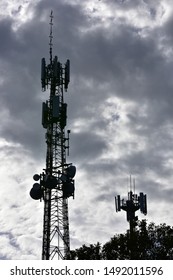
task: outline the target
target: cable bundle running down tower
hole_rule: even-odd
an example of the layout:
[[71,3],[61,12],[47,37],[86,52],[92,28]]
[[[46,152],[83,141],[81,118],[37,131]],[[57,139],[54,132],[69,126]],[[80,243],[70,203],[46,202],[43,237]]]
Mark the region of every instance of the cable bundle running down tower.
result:
[[64,101],[64,91],[67,91],[68,85],[70,81],[70,62],[68,59],[64,66],[59,62],[57,55],[52,59],[52,39],[53,13],[51,10],[50,21],[50,62],[47,66],[46,63],[45,58],[42,58],[41,65],[41,75],[42,91],[46,91],[46,89],[50,89],[50,95],[48,100],[42,104],[42,124],[46,131],[46,142],[47,146],[46,167],[42,174],[35,174],[33,177],[34,180],[40,182],[34,184],[30,192],[31,197],[36,200],[43,199],[44,203],[43,235],[42,250],[42,259],[47,260],[56,258],[61,259],[67,259],[70,253],[69,223],[68,216],[68,198],[72,196],[74,198],[74,178],[76,171],[76,167],[71,164],[66,164],[66,154],[69,155],[69,138],[70,130],[65,131],[67,119],[67,105]]

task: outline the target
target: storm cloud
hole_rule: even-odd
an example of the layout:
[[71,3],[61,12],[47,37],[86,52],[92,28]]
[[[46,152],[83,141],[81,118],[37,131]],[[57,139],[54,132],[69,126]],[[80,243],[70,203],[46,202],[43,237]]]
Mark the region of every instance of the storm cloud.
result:
[[[129,176],[132,175],[136,182],[136,192],[145,192],[148,198],[148,210],[147,221],[172,224],[172,203],[173,191],[172,187],[173,139],[173,78],[173,18],[172,1],[166,0],[152,1],[112,0],[106,1],[50,0],[29,1],[19,0],[17,6],[10,0],[0,2],[0,121],[0,138],[1,182],[0,195],[1,199],[0,210],[0,259],[41,259],[43,203],[31,200],[29,193],[33,183],[32,176],[44,168],[46,151],[45,132],[41,125],[41,103],[49,97],[49,92],[41,92],[40,63],[42,57],[49,61],[49,13],[53,9],[53,55],[57,55],[62,64],[69,58],[71,62],[71,79],[65,99],[68,105],[68,120],[67,129],[71,129],[70,140],[70,155],[67,161],[75,164],[77,168],[75,200],[69,200],[70,236],[72,249],[88,243],[105,242],[116,233],[124,232],[128,228],[125,213],[115,214],[114,196],[118,194],[125,198],[129,189]],[[145,218],[139,213],[139,219]]]

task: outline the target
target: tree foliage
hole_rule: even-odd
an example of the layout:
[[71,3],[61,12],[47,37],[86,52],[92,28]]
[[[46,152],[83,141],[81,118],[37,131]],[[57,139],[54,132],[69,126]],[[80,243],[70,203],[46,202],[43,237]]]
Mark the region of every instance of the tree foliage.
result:
[[85,260],[100,260],[101,258],[102,253],[101,252],[101,245],[98,241],[98,243],[94,245],[90,244],[91,245],[87,246],[85,244],[81,247],[80,248],[73,251],[71,251],[71,254],[70,259]]
[[[135,246],[133,246],[133,255],[134,259],[143,260],[173,260],[173,227],[169,226],[165,224],[156,225],[153,223],[151,223],[147,226],[146,220],[142,220],[137,226],[134,234]],[[121,260],[132,259],[131,244],[131,240],[129,230],[124,234],[118,234],[114,235],[111,239],[102,246],[99,242],[96,244],[84,245],[78,249],[71,251],[71,255],[70,259],[77,260]]]

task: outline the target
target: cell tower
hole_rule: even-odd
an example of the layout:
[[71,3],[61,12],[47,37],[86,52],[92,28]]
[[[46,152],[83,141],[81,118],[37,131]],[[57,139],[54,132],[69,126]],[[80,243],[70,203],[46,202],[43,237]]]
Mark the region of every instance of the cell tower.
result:
[[70,63],[69,58],[64,65],[60,63],[57,56],[52,57],[52,41],[53,37],[52,33],[53,21],[53,13],[51,10],[50,19],[50,40],[49,45],[50,49],[50,61],[48,65],[46,65],[46,60],[42,57],[41,64],[41,78],[42,90],[43,92],[49,89],[50,93],[49,99],[42,103],[42,124],[46,131],[45,137],[47,146],[46,163],[46,167],[41,174],[35,174],[33,177],[34,180],[40,182],[34,184],[30,192],[30,196],[34,199],[44,201],[43,233],[42,252],[42,260],[56,259],[67,259],[70,253],[69,223],[68,214],[68,197],[74,197],[75,186],[74,188],[74,178],[76,171],[76,167],[70,163],[66,164],[66,155],[69,155],[69,138],[70,130],[65,131],[67,120],[67,105],[64,101],[64,91],[67,91],[70,80]]
[[120,195],[117,195],[117,197],[115,197],[115,202],[116,212],[121,211],[121,209],[127,212],[127,221],[129,222],[130,228],[130,245],[131,259],[135,259],[135,228],[137,224],[138,216],[135,216],[135,212],[140,209],[141,213],[143,213],[145,216],[147,213],[147,196],[141,192],[140,192],[139,196],[131,191],[130,189],[130,192],[128,192],[128,199],[126,200],[120,198]]

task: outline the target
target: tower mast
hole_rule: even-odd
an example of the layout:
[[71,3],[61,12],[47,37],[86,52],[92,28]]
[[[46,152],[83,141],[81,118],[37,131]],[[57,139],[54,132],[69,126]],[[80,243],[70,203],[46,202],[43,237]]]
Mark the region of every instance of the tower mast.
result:
[[37,181],[40,180],[39,184],[35,183],[31,189],[30,194],[33,199],[39,199],[44,201],[43,231],[42,254],[42,260],[56,259],[64,259],[68,258],[70,251],[69,225],[68,212],[68,198],[72,196],[74,198],[74,178],[76,171],[75,166],[66,163],[66,156],[69,152],[69,138],[70,130],[65,131],[67,120],[67,105],[64,101],[64,91],[67,91],[68,86],[70,79],[70,63],[69,58],[64,65],[60,63],[57,56],[52,57],[53,35],[52,36],[53,20],[53,13],[51,10],[50,19],[50,41],[49,43],[50,63],[46,66],[46,60],[42,57],[41,66],[41,76],[42,90],[43,92],[49,89],[50,93],[49,99],[42,103],[42,124],[46,131],[45,137],[47,146],[46,161],[46,167],[41,175],[35,174],[33,178]]

